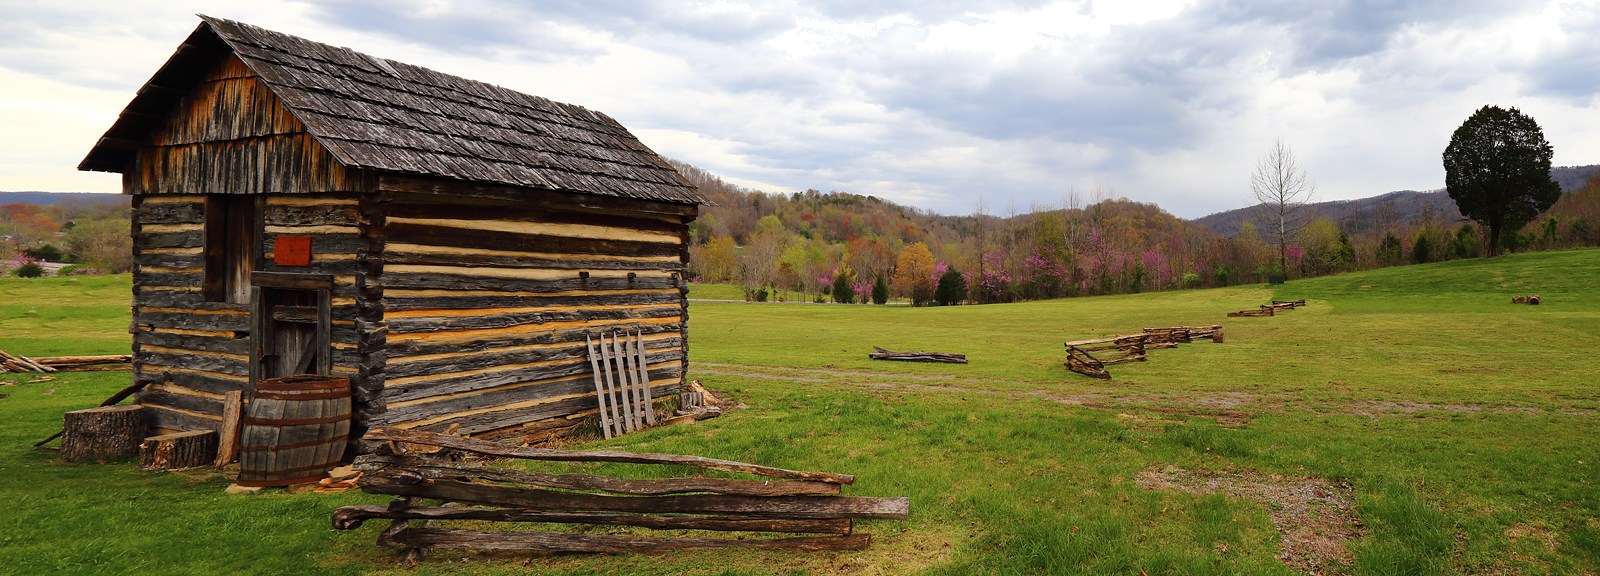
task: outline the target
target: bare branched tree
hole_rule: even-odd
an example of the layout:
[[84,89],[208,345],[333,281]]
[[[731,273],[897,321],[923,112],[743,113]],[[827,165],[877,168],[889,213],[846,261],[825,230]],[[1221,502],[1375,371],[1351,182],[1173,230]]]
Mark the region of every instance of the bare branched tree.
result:
[[1315,187],[1289,147],[1280,138],[1256,166],[1251,178],[1251,193],[1259,203],[1257,208],[1266,225],[1262,227],[1268,239],[1277,243],[1280,259],[1280,270],[1287,278],[1287,246],[1310,219],[1306,206],[1313,196]]

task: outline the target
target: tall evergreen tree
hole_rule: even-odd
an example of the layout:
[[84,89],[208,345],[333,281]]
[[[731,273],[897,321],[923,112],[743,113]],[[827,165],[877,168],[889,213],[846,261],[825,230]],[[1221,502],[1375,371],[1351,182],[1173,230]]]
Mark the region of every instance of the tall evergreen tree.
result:
[[1550,176],[1553,148],[1546,140],[1537,122],[1515,108],[1503,109],[1497,106],[1484,106],[1457,128],[1443,154],[1447,192],[1462,214],[1487,227],[1487,253],[1491,256],[1498,254],[1504,230],[1516,231],[1560,198],[1560,187]]

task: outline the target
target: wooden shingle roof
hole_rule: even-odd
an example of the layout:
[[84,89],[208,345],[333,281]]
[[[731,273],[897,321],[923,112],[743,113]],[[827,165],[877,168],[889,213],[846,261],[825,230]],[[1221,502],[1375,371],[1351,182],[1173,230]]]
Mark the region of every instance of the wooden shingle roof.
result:
[[232,52],[264,81],[321,145],[347,167],[460,180],[685,204],[705,204],[693,185],[610,116],[588,109],[292,36],[229,20],[201,15],[203,22],[144,88],[79,166],[80,170],[122,172],[154,125],[198,79],[201,68],[224,51]]

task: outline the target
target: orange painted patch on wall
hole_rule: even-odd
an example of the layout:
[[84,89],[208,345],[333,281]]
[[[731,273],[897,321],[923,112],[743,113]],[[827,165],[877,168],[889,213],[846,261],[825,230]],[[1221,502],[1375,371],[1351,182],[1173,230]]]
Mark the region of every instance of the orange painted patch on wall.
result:
[[274,244],[274,264],[281,266],[309,266],[311,261],[311,236],[284,236],[280,235],[276,237]]

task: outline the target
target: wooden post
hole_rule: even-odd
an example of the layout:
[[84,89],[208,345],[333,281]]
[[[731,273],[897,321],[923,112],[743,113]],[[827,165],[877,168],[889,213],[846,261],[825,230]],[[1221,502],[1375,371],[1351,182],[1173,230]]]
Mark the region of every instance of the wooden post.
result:
[[218,442],[213,467],[220,469],[226,466],[236,458],[238,447],[237,443],[242,411],[242,391],[235,390],[227,392],[224,397],[222,422],[218,431]]
[[146,438],[139,447],[141,471],[150,471],[189,468],[211,464],[215,457],[218,438],[216,432],[208,430],[173,433]]
[[142,406],[136,405],[99,407],[65,413],[61,452],[64,461],[75,462],[90,459],[101,461],[138,454],[141,440],[146,437],[147,419]]

